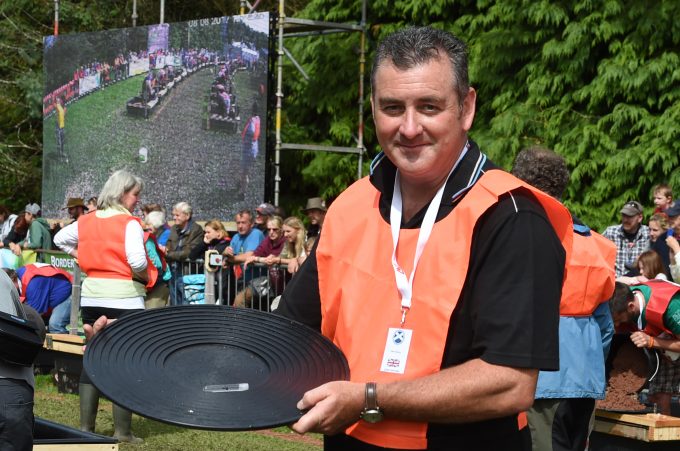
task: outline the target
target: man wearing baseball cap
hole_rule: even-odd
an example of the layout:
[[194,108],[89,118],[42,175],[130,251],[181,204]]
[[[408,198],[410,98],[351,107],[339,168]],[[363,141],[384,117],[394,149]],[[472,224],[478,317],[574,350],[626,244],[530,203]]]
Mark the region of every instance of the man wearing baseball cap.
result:
[[623,207],[620,211],[621,215],[621,224],[607,227],[603,234],[604,237],[614,242],[617,248],[617,252],[615,268],[617,277],[632,274],[637,274],[636,261],[640,254],[649,249],[650,243],[649,229],[646,225],[642,224],[643,216],[643,207],[638,201],[632,200],[625,203]]
[[275,215],[276,211],[275,207],[271,204],[267,203],[262,203],[255,209],[256,213],[255,222],[255,227],[262,231],[266,235],[267,222],[271,216]]
[[[39,249],[48,250],[52,248],[52,242],[49,225],[47,221],[39,216],[42,207],[35,203],[29,204],[25,206],[25,219],[29,226],[28,234],[25,239],[15,244],[11,244],[10,246],[15,255],[21,255],[22,249],[38,250]],[[37,261],[43,262],[42,255],[39,255]]]

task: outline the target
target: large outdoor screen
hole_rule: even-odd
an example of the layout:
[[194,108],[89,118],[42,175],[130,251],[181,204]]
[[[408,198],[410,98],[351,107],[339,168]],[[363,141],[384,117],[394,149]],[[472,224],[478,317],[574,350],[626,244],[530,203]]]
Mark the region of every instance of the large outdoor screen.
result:
[[64,207],[69,197],[87,198],[97,196],[108,176],[116,169],[127,169],[145,180],[141,203],[159,203],[169,211],[175,202],[186,201],[192,205],[196,219],[231,219],[238,210],[255,207],[263,200],[265,185],[267,94],[270,25],[268,13],[254,14],[69,35],[49,36],[44,39],[45,96],[43,102],[44,127],[43,138],[43,217],[65,217]]

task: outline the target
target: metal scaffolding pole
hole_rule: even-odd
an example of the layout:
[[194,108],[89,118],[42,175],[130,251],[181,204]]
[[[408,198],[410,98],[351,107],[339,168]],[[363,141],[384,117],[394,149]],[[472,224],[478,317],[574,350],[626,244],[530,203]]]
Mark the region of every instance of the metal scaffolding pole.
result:
[[360,24],[362,28],[361,36],[360,53],[359,83],[358,114],[358,125],[357,148],[359,153],[358,160],[359,160],[358,164],[357,179],[361,179],[362,175],[364,147],[363,139],[364,133],[364,82],[365,64],[366,60],[365,55],[366,25],[366,0],[362,1],[362,15]]
[[[284,10],[285,0],[279,0],[279,14],[277,26],[278,35],[277,44],[277,79],[276,102],[275,137],[274,204],[278,205],[280,192],[280,166],[281,150],[288,149],[307,150],[348,153],[356,153],[358,157],[357,179],[362,177],[362,173],[364,146],[364,80],[366,56],[366,0],[362,0],[361,25],[318,21],[306,19],[286,18]],[[305,78],[306,74],[293,57],[288,53],[283,44],[284,37],[318,36],[341,32],[360,32],[359,84],[357,145],[353,147],[327,146],[311,144],[299,144],[283,143],[281,138],[283,98],[283,57],[287,55]]]
[[136,22],[138,17],[137,12],[137,0],[133,0],[133,9],[131,19],[132,17],[132,23],[133,27],[136,27]]
[[280,182],[280,154],[282,146],[281,135],[281,117],[283,93],[282,90],[283,66],[283,58],[284,54],[283,43],[284,23],[285,19],[284,4],[285,0],[279,0],[278,36],[277,63],[277,83],[276,96],[275,145],[275,166],[274,189],[274,204],[279,206]]

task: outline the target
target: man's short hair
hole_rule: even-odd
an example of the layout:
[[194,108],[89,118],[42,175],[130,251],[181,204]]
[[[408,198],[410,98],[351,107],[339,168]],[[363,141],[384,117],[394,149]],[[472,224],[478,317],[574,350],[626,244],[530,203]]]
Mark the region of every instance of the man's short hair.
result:
[[621,313],[627,310],[629,302],[634,301],[634,297],[633,293],[630,289],[626,284],[620,282],[616,282],[614,292],[612,296],[609,301],[609,305],[612,315]]
[[193,212],[192,208],[189,203],[183,201],[177,203],[173,206],[173,210],[186,214],[191,217]]
[[557,199],[561,199],[564,191],[570,179],[570,174],[563,157],[557,154],[551,150],[540,146],[533,146],[528,148],[521,150],[516,157],[511,173],[525,182],[541,190]]
[[446,56],[451,64],[454,80],[454,88],[458,95],[459,104],[461,107],[469,91],[468,66],[467,49],[465,43],[451,33],[429,27],[409,27],[394,33],[384,38],[380,43],[375,54],[371,75],[371,87],[375,93],[376,72],[386,61],[401,70],[406,70]]
[[240,210],[236,215],[236,217],[247,215],[249,217],[249,221],[250,223],[254,223],[254,217],[253,213],[249,210],[247,209],[243,209],[245,210]]

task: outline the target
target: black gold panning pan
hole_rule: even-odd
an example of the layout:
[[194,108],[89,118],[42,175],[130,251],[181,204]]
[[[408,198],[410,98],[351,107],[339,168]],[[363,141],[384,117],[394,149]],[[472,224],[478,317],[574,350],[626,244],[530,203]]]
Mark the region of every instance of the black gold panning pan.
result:
[[306,391],[329,381],[349,379],[349,370],[345,357],[331,341],[304,325],[270,313],[215,305],[191,305],[148,310],[123,317],[105,328],[88,344],[83,361],[85,370],[96,387],[112,401],[142,416],[168,423],[193,428],[216,430],[245,430],[269,428],[293,423],[303,415],[295,406]]

